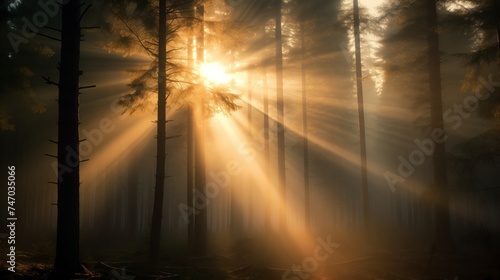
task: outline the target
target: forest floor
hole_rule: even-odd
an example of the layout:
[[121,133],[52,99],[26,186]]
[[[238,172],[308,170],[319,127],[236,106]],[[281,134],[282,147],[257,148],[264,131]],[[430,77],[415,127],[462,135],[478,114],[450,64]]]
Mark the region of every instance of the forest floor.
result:
[[[292,268],[267,267],[244,259],[217,256],[195,259],[183,264],[173,263],[164,263],[154,270],[140,262],[100,262],[84,264],[92,276],[82,279],[183,279],[227,279],[242,280],[289,279],[297,280],[301,279],[320,280],[334,279],[384,280],[408,280],[412,279],[461,280],[473,279],[480,280],[500,280],[500,253],[489,254],[483,253],[467,255],[436,252],[431,256],[428,251],[410,251],[392,252],[379,250],[370,254],[348,257],[343,260],[331,261],[327,260],[315,267],[313,261],[311,270],[304,269],[300,264]],[[40,262],[33,262],[20,256],[16,266],[16,274],[7,271],[4,263],[0,275],[0,279],[48,279],[52,265]]]
[[[207,279],[260,280],[288,279],[293,280],[443,280],[500,280],[500,251],[496,247],[478,246],[457,250],[453,253],[441,251],[432,247],[407,246],[403,248],[376,247],[365,244],[351,242],[350,245],[345,243],[328,254],[323,247],[319,255],[314,249],[309,255],[292,256],[293,252],[285,249],[278,255],[274,255],[271,251],[256,253],[250,244],[243,242],[235,252],[223,252],[229,254],[214,255],[198,258],[188,258],[174,253],[165,261],[154,267],[145,262],[135,261],[124,261],[124,256],[107,258],[96,256],[92,259],[84,259],[83,262],[88,274],[82,275],[81,279],[108,279],[125,280],[158,279],[201,280]],[[2,260],[0,264],[0,279],[48,279],[51,271],[53,256],[39,247],[38,251],[18,251],[16,255],[16,273],[7,271],[8,265]],[[135,259],[146,259],[142,256]]]

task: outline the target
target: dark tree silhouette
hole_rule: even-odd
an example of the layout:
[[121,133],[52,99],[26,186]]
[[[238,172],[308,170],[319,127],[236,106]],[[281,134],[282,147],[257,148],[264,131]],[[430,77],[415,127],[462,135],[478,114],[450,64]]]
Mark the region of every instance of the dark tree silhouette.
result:
[[[410,86],[414,96],[416,108],[424,112],[421,117],[417,119],[417,125],[430,132],[435,131],[444,133],[441,76],[441,59],[439,37],[438,6],[437,2],[432,0],[424,1],[402,1],[388,10],[388,18],[393,22],[386,30],[389,35],[384,39],[386,48],[383,52],[384,55],[401,48],[405,48],[407,50],[398,61],[388,57],[384,60],[384,68],[387,73],[401,78],[401,85]],[[431,187],[434,198],[428,206],[432,206],[435,214],[434,226],[434,237],[437,246],[447,250],[453,248],[450,226],[448,194],[447,161],[445,143],[436,143],[433,155],[433,183]],[[425,29],[421,28],[419,21],[425,23]],[[397,199],[401,199],[398,194]]]
[[[431,111],[431,129],[444,132],[443,119],[443,108],[441,86],[441,64],[439,44],[438,22],[437,13],[437,0],[426,0],[427,38],[429,87]],[[437,195],[435,208],[436,226],[436,244],[446,250],[453,249],[453,244],[450,226],[449,208],[448,185],[445,142],[440,143],[436,143],[433,160],[434,177],[434,181],[437,191]]]
[[154,262],[158,261],[160,252],[161,240],[161,228],[163,213],[165,174],[165,161],[166,153],[165,149],[166,131],[166,107],[167,85],[166,87],[167,77],[166,67],[167,59],[166,53],[167,39],[167,5],[166,0],[159,0],[158,49],[158,88],[157,111],[157,144],[155,189],[151,229],[151,234],[149,248],[149,260]]
[[[171,106],[188,106],[192,112],[189,123],[192,130],[192,148],[188,147],[188,151],[194,151],[193,156],[194,174],[188,174],[188,179],[193,178],[193,182],[188,182],[188,234],[191,238],[195,251],[207,246],[199,240],[206,239],[206,217],[206,206],[199,209],[191,202],[197,199],[205,199],[204,144],[202,129],[205,118],[219,112],[229,112],[239,108],[235,103],[239,97],[221,87],[212,87],[204,84],[201,77],[193,67],[200,67],[203,60],[203,20],[193,20],[193,2],[189,0],[180,0],[171,2],[166,1],[165,17],[160,20],[167,20],[166,27],[158,24],[159,17],[155,18],[148,15],[158,12],[159,7],[154,2],[133,1],[129,3],[118,1],[107,4],[111,12],[106,29],[111,35],[107,47],[111,50],[127,54],[138,52],[143,52],[151,57],[152,62],[146,69],[130,72],[135,76],[129,85],[133,91],[129,94],[122,96],[120,103],[129,111],[133,112],[138,109],[143,109],[150,105],[147,97],[157,94],[158,125],[157,138],[157,167],[155,191],[155,203],[153,207],[153,219],[151,235],[151,242],[150,247],[151,253],[150,260],[157,258],[159,244],[158,239],[161,235],[161,220],[163,204],[163,193],[165,173],[165,153],[164,140],[169,139],[165,133],[165,103],[168,96]],[[179,58],[183,56],[180,52],[186,52],[181,46],[185,44],[178,35],[185,31],[190,36],[194,36],[192,32],[193,26],[197,27],[197,58],[200,63],[195,64],[191,62],[184,65]],[[166,44],[172,46],[170,50],[162,49],[164,44],[158,40],[165,40]],[[191,196],[189,183],[193,183],[196,190]],[[165,80],[166,85],[165,96],[163,96],[163,85],[161,80]],[[160,31],[160,27],[165,29],[165,33]]]
[[60,74],[58,86],[59,90],[58,138],[57,145],[58,172],[57,233],[56,254],[54,266],[54,272],[58,274],[68,274],[83,273],[83,268],[80,262],[80,211],[79,190],[80,185],[79,130],[79,77],[81,73],[79,68],[81,31],[80,26],[80,0],[72,0],[62,5],[61,51]]
[[[157,133],[156,137],[157,145],[156,166],[153,210],[150,235],[148,259],[153,262],[157,262],[160,254],[161,240],[161,228],[163,212],[165,181],[165,168],[166,152],[165,143],[167,139],[166,130],[166,115],[167,87],[171,92],[174,88],[168,84],[168,80],[173,79],[171,71],[178,66],[170,62],[167,70],[167,42],[174,37],[180,23],[176,21],[176,10],[185,3],[179,0],[169,4],[165,0],[161,0],[158,4],[146,2],[122,3],[124,2],[108,3],[111,13],[109,20],[109,26],[105,27],[109,31],[114,29],[123,30],[119,34],[119,38],[112,38],[108,43],[108,49],[128,54],[136,51],[145,52],[152,58],[152,62],[146,70],[133,72],[137,75],[129,85],[135,91],[130,94],[123,96],[120,102],[126,109],[132,111],[148,106],[147,101],[147,96],[157,93]],[[126,10],[131,4],[135,5],[134,15],[127,15]],[[158,17],[150,17],[149,13],[156,13]],[[151,85],[156,79],[156,86]]]

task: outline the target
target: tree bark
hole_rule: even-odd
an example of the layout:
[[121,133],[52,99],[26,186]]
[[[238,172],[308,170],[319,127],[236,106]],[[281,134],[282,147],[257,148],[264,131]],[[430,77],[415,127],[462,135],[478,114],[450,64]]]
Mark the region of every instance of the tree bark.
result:
[[[195,126],[193,110],[193,104],[190,104],[187,109],[187,187],[187,203],[189,212],[188,219],[187,232],[188,238],[188,246],[189,254],[194,254],[194,233],[195,219],[193,211],[195,209],[193,192],[194,184],[194,134],[193,129]],[[193,47],[194,45],[193,34],[189,34],[188,41],[188,53],[187,51],[188,66],[190,69],[194,69],[194,62]],[[194,19],[194,0],[190,6],[189,16]],[[194,22],[190,20],[191,28],[192,33],[193,31],[192,27]]]
[[[252,178],[251,170],[249,168],[248,173],[248,182],[247,186],[248,196],[248,232],[252,232],[253,230],[254,213],[253,190],[254,182]],[[253,138],[252,137],[252,109],[253,111],[252,102],[252,87],[251,74],[249,69],[247,72],[247,113],[248,131],[249,139]]]
[[[197,107],[195,113],[196,126],[195,133],[195,200],[202,203],[202,207],[196,208],[195,227],[194,226],[195,235],[194,252],[196,256],[204,256],[207,252],[207,247],[208,243],[207,238],[207,231],[208,227],[207,218],[207,211],[208,201],[206,195],[206,177],[205,154],[205,114],[204,109],[205,105],[205,93],[202,91],[197,94],[201,94],[197,100]],[[204,60],[204,6],[198,6],[198,12],[200,19],[200,28],[197,40],[197,59],[200,67]]]
[[139,167],[137,163],[137,156],[133,156],[134,153],[129,153],[130,156],[128,168],[128,182],[125,183],[128,184],[127,206],[127,210],[128,214],[127,217],[129,236],[128,235],[129,240],[133,240],[137,237],[138,229],[138,175],[138,171],[137,171]]
[[283,213],[283,216],[279,215],[279,230],[284,233],[287,229],[287,214],[286,191],[285,148],[285,142],[284,111],[284,102],[283,97],[284,93],[283,82],[283,62],[282,39],[282,30],[281,25],[282,21],[281,16],[282,18],[282,0],[275,0],[275,25],[276,71],[277,110],[277,121],[278,161],[278,184],[281,202],[279,206],[282,210],[278,213]]
[[363,225],[365,230],[368,230],[370,222],[369,215],[368,183],[367,172],[367,160],[366,143],[365,128],[364,105],[363,97],[362,74],[361,54],[360,37],[360,24],[358,0],[353,0],[354,16],[354,28],[355,42],[356,64],[357,97],[358,101],[358,105],[360,148],[360,157],[361,177],[362,207]]
[[[269,103],[268,88],[267,71],[267,67],[264,63],[262,67],[263,75],[263,126],[265,138],[264,141],[264,169],[268,174],[267,178],[269,179],[271,178],[269,170],[270,166],[270,154],[269,131]],[[264,199],[264,220],[265,230],[268,231],[271,229],[271,201],[268,199]]]
[[305,33],[305,24],[303,14],[300,20],[301,44],[301,73],[302,95],[302,103],[303,141],[303,175],[304,191],[305,225],[308,230],[310,227],[310,202],[309,169],[309,160],[308,137],[308,127],[307,104],[307,96],[306,73],[306,56]]
[[54,266],[54,272],[60,274],[66,274],[83,273],[83,268],[80,263],[79,239],[80,241],[79,192],[80,178],[79,169],[80,165],[79,152],[79,79],[80,71],[79,67],[80,51],[80,1],[74,0],[62,5],[61,55],[59,87],[58,144],[58,189],[56,254]]
[[[439,38],[437,20],[437,4],[436,0],[427,0],[426,4],[427,12],[427,24],[428,32],[427,36],[428,52],[428,67],[431,110],[431,127],[432,131],[441,131],[445,133],[443,125],[442,95],[441,88],[441,76],[439,46]],[[446,151],[445,142],[440,143],[436,143],[433,160],[434,180],[436,191],[436,203],[434,208],[435,214],[435,231],[436,245],[444,250],[453,250],[453,243],[451,234],[449,212],[448,183],[447,174]]]
[[159,258],[161,242],[161,229],[163,210],[165,175],[165,164],[166,118],[166,44],[167,28],[166,17],[167,15],[166,0],[159,0],[159,37],[158,60],[158,93],[157,140],[156,173],[154,199],[150,241],[149,248],[149,261],[153,262],[157,262]]

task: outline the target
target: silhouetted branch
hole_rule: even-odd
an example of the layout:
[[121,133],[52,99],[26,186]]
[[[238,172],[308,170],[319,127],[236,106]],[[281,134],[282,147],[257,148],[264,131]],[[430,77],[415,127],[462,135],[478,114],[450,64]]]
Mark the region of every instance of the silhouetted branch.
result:
[[84,16],[88,11],[90,9],[92,5],[93,4],[89,4],[81,14],[79,18],[78,22],[82,22],[81,21]]
[[127,23],[125,19],[124,19],[115,11],[108,4],[108,6],[111,11],[125,26],[132,34],[136,39],[141,46],[149,55],[153,57],[157,57],[157,53],[156,55],[150,48],[146,46],[141,38],[133,28]]
[[48,78],[42,76],[42,80],[43,78],[46,82],[46,84],[52,85],[59,86],[59,84],[54,82],[50,80],[50,77],[46,77]]
[[45,26],[44,28],[55,31],[60,32],[62,32],[62,30],[56,28]]
[[46,35],[42,33],[37,33],[37,35],[39,35],[43,37],[47,37],[46,38],[60,42],[63,40],[50,36]]
[[81,89],[95,88],[97,86],[95,85],[91,85],[89,86],[85,86],[77,88],[80,90]]

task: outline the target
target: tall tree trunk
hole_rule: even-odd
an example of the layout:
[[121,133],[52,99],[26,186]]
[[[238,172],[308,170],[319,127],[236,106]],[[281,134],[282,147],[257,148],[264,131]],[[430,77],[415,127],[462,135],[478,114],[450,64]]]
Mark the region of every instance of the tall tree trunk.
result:
[[[442,95],[441,90],[441,76],[439,46],[439,38],[437,20],[437,0],[427,0],[427,24],[428,32],[427,36],[428,52],[429,81],[431,113],[431,125],[432,131],[440,131],[445,134],[443,124]],[[449,212],[448,183],[447,175],[446,152],[445,142],[438,141],[442,143],[436,143],[433,160],[434,180],[437,195],[434,209],[435,213],[435,231],[436,245],[442,249],[447,250],[453,250],[453,243],[451,234]]]
[[[187,203],[189,211],[194,211],[195,207],[194,202],[193,190],[194,186],[194,134],[193,130],[195,126],[193,111],[193,104],[190,104],[187,110],[187,187]],[[194,226],[195,218],[194,213],[190,212],[191,213],[188,217],[187,233],[189,254],[194,254]],[[189,69],[194,69],[194,62],[193,49],[194,43],[192,31],[193,33],[195,31],[192,28],[194,22],[190,20],[191,28],[191,33],[188,38],[188,48],[187,53],[188,65]],[[194,0],[190,6],[189,16],[194,19]]]
[[354,18],[355,51],[356,55],[356,70],[357,92],[358,105],[360,142],[360,155],[361,177],[362,205],[362,213],[363,221],[362,223],[365,230],[368,230],[370,222],[369,215],[368,181],[367,174],[367,158],[366,145],[365,128],[364,105],[363,97],[362,76],[361,51],[360,40],[360,24],[358,0],[353,0]]
[[[269,103],[268,88],[267,71],[267,67],[264,63],[262,67],[263,77],[263,120],[264,138],[265,136],[264,143],[264,169],[267,173],[267,179],[270,180],[270,174],[269,170],[270,166],[270,154],[269,131]],[[265,230],[269,231],[271,228],[271,201],[268,199],[264,199],[264,220]]]
[[[230,230],[232,234],[239,235],[241,218],[240,215],[240,210],[237,201],[238,201],[236,191],[234,184],[230,184],[229,188],[230,194]],[[235,85],[235,78],[234,80],[235,72],[235,52],[234,47],[231,51],[231,71],[232,75],[230,83],[231,88],[234,89]]]
[[187,227],[188,235],[188,247],[190,254],[193,253],[194,247],[194,239],[195,217],[194,190],[194,150],[195,152],[194,143],[194,131],[195,123],[194,118],[193,107],[190,106],[187,110],[188,119],[187,136],[187,203],[189,211],[193,211],[188,216],[188,223]]
[[127,207],[128,211],[127,216],[129,240],[133,240],[137,237],[138,227],[138,170],[137,157],[134,152],[130,154],[128,169],[128,179],[126,184],[128,184]]
[[307,96],[306,73],[306,56],[305,33],[305,28],[304,17],[303,14],[300,21],[301,43],[301,63],[302,103],[303,141],[303,163],[304,191],[305,225],[308,230],[310,227],[310,197],[309,174],[309,160],[308,137],[308,128],[307,105]]
[[[251,171],[249,168],[248,173],[248,183],[247,187],[248,195],[248,232],[252,232],[253,230],[254,213],[253,196],[253,187],[255,182],[252,179]],[[252,102],[252,87],[251,74],[249,69],[247,72],[247,119],[248,125],[249,139],[253,138],[252,137],[252,109],[253,111]]]
[[58,161],[58,176],[57,235],[56,254],[54,266],[54,272],[67,274],[79,273],[83,272],[80,260],[79,242],[80,238],[79,196],[80,174],[79,169],[80,165],[79,156],[79,79],[80,71],[79,67],[80,51],[80,0],[73,0],[62,5],[61,55],[59,85],[58,144],[57,153]]
[[[195,199],[202,200],[203,207],[196,209],[197,213],[195,219],[195,246],[194,250],[196,256],[204,256],[207,252],[207,230],[208,225],[207,220],[207,205],[208,203],[206,195],[206,177],[205,154],[205,112],[204,108],[206,104],[205,95],[203,92],[199,92],[200,96],[197,100],[197,106],[195,114],[196,125],[195,134],[195,189],[196,192]],[[200,21],[200,27],[197,40],[197,59],[200,67],[204,60],[204,6],[198,6],[198,10]]]
[[279,215],[279,230],[283,232],[287,230],[287,215],[286,190],[285,152],[285,132],[284,121],[283,78],[283,62],[282,39],[282,30],[281,25],[282,21],[281,16],[282,18],[282,0],[275,0],[275,20],[276,24],[275,28],[276,60],[276,80],[277,102],[277,121],[278,161],[278,186],[280,190],[280,195],[281,203],[279,206],[283,215]]
[[166,46],[167,26],[166,19],[167,13],[166,0],[159,0],[159,37],[158,70],[158,103],[157,138],[156,173],[154,199],[149,252],[149,260],[153,262],[157,262],[159,258],[161,242],[161,230],[164,195],[165,169],[165,160],[166,122]]

